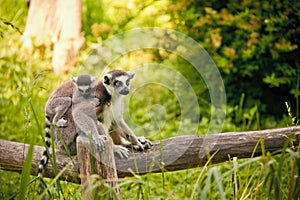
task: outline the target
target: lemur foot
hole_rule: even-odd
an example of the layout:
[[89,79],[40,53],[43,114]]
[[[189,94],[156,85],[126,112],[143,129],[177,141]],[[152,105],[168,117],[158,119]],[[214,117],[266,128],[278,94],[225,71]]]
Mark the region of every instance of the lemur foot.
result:
[[139,136],[141,137],[137,137],[137,142],[136,142],[130,146],[135,150],[138,151],[143,151],[151,148],[152,144],[152,142],[147,139],[143,136]]
[[105,146],[105,144],[108,139],[106,135],[100,135],[96,137],[93,137],[93,141],[94,140],[98,151],[102,152],[104,150]]
[[129,145],[132,147],[130,148],[132,148],[136,151],[143,151],[144,150],[144,146],[138,141],[134,144]]
[[150,149],[151,147],[152,146],[153,146],[152,142],[144,137],[145,136],[139,136],[141,137],[137,137],[138,141],[142,144],[144,150],[145,149]]
[[67,127],[68,125],[68,121],[66,119],[62,118],[60,119],[54,124],[58,127]]
[[127,159],[129,155],[130,151],[126,148],[120,145],[113,145],[113,149],[115,156],[117,156],[122,159]]

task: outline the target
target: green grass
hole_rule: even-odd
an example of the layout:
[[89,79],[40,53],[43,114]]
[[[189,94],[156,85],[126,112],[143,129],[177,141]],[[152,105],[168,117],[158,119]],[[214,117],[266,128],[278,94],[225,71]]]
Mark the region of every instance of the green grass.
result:
[[[299,153],[286,149],[279,155],[275,156],[270,154],[257,158],[240,160],[234,157],[233,161],[212,166],[204,166],[206,167],[174,172],[170,172],[162,174],[150,174],[143,176],[139,176],[121,181],[122,190],[124,199],[135,199],[136,196],[139,199],[158,199],[162,198],[167,199],[289,199],[291,196],[294,200],[299,194],[299,190],[295,185],[299,185],[299,179],[295,173],[296,167],[299,171],[299,166],[295,167],[300,160]],[[130,190],[130,194],[125,192]],[[282,159],[283,154],[285,159]],[[292,184],[295,187],[290,187]]]
[[[50,93],[63,82],[70,79],[71,74],[56,76],[51,72],[51,52],[46,51],[42,54],[33,54],[30,60],[22,55],[19,42],[20,36],[16,27],[23,31],[27,12],[25,6],[22,1],[6,1],[0,0],[1,5],[0,12],[6,14],[0,21],[1,26],[0,55],[0,139],[30,143],[30,148],[21,174],[0,170],[0,199],[39,199],[37,192],[38,186],[35,176],[30,176],[33,145],[43,145],[44,105]],[[151,173],[141,176],[137,175],[119,180],[123,199],[241,199],[296,199],[300,197],[300,159],[299,146],[293,146],[288,141],[283,149],[275,155],[264,151],[261,157],[245,159],[234,158],[230,161],[215,165],[209,165],[209,161],[204,167],[173,172]],[[130,99],[129,105],[130,111],[129,115],[133,122],[143,127],[136,127],[137,134],[149,136],[153,140],[160,140],[174,136],[179,127],[180,119],[178,109],[179,105],[171,92],[158,86],[150,86],[145,90],[139,92]],[[246,110],[243,105],[245,96],[241,95],[240,104],[232,108],[227,106],[228,115],[224,127],[224,131],[236,131],[290,126],[298,124],[288,103],[285,117],[280,121],[276,121],[270,116],[263,122],[256,106]],[[81,199],[81,185],[58,180],[62,172],[56,171],[55,179],[44,179],[47,186],[46,194],[52,199]],[[94,183],[92,187],[104,186],[105,190],[98,194],[99,199],[103,199],[112,190],[105,185],[99,177],[94,176]],[[157,104],[161,104],[166,110],[165,124],[161,123],[157,110],[152,107]],[[202,116],[198,133],[205,132],[209,120],[208,116]],[[88,47],[83,49],[79,57],[79,64],[89,54]],[[200,113],[209,113],[209,103],[207,103],[208,108]],[[186,126],[194,122],[187,121]],[[197,89],[204,90],[202,85]],[[4,24],[5,20],[12,24]],[[123,64],[120,59],[117,64]],[[55,165],[55,158],[51,162]],[[296,116],[300,112],[296,110]],[[128,68],[127,64],[124,68]]]

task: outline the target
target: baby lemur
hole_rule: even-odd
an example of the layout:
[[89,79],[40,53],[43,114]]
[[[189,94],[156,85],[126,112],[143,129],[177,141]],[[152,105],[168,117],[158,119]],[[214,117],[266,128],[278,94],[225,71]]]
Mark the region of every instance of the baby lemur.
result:
[[[94,109],[95,109],[99,127],[97,128],[99,132],[103,131],[105,132],[99,135],[109,134],[111,137],[115,145],[113,147],[114,153],[122,158],[128,158],[129,151],[124,147],[131,147],[137,150],[141,150],[150,148],[151,142],[143,137],[136,137],[132,130],[128,127],[123,118],[123,108],[124,110],[123,96],[129,94],[130,81],[134,76],[135,72],[127,72],[120,70],[113,70],[104,75],[103,80],[97,83],[95,87],[95,91],[91,93],[92,103],[97,104]],[[73,94],[77,90],[74,83],[78,83],[79,79],[77,77],[77,81],[69,81],[63,84],[52,93],[46,104],[45,111],[46,117],[45,134],[46,132],[45,142],[48,148],[50,147],[50,128],[51,124],[56,147],[62,151],[68,151],[72,156],[77,154],[76,147],[76,139],[80,131],[85,132],[86,130],[77,131],[73,116],[78,114],[72,112],[75,106],[71,106],[72,102]],[[45,150],[39,165],[38,175],[40,176],[44,168],[48,161],[48,155],[46,150]],[[78,121],[75,116],[75,120],[78,128],[81,129],[78,125]],[[98,103],[95,98],[99,99]],[[98,141],[100,145],[102,141]]]
[[104,149],[105,140],[107,139],[105,131],[98,124],[97,118],[95,110],[95,106],[98,106],[99,102],[98,98],[92,96],[95,91],[96,82],[97,78],[89,75],[84,74],[77,77],[73,77],[72,80],[74,84],[73,94],[72,99],[72,114],[75,125],[78,133],[88,136],[89,132],[91,134],[92,138],[96,145],[98,150],[101,151]]

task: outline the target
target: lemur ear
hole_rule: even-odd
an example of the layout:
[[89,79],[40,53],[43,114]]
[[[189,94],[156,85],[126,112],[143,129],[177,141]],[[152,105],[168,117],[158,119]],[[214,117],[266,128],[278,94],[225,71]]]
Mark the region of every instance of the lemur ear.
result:
[[73,83],[77,83],[78,77],[71,77],[71,79]]
[[91,76],[91,85],[92,87],[96,86],[97,82],[97,77],[95,76]]
[[104,84],[109,85],[110,85],[111,80],[112,78],[111,74],[107,74],[105,75],[103,80]]
[[128,72],[129,78],[130,79],[134,78],[135,74],[135,72],[134,71],[130,71]]

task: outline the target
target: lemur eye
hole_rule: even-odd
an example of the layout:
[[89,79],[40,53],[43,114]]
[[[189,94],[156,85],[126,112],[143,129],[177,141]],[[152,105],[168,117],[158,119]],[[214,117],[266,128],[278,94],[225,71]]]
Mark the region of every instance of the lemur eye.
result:
[[129,86],[129,80],[130,79],[126,80],[126,85]]
[[115,87],[119,87],[121,84],[121,82],[119,81],[115,81],[114,84]]

